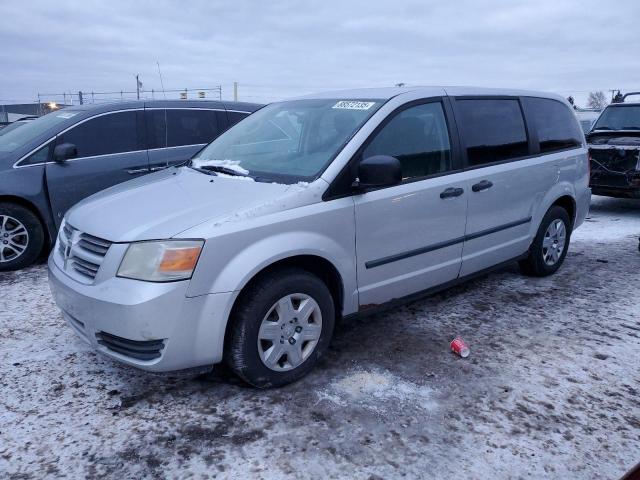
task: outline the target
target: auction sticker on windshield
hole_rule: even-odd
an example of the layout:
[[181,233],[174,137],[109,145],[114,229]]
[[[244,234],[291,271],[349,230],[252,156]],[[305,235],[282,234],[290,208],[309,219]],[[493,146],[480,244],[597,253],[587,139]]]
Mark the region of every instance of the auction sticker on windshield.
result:
[[341,109],[362,110],[367,110],[373,106],[375,102],[351,101],[339,101],[331,108],[336,109]]

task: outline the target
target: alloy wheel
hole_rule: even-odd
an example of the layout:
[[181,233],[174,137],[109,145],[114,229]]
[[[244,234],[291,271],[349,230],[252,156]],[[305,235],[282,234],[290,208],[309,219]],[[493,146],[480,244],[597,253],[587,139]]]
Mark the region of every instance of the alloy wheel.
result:
[[27,249],[29,242],[29,235],[27,229],[20,221],[13,217],[6,215],[0,215],[0,263],[4,263],[13,261],[22,255]]

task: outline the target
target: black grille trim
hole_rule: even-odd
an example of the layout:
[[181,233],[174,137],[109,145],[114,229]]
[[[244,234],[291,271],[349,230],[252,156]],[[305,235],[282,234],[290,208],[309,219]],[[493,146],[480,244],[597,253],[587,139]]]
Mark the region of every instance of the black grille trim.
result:
[[146,361],[156,359],[161,357],[161,352],[165,345],[163,339],[145,341],[131,340],[101,331],[96,333],[97,342],[110,350],[125,356],[140,360]]

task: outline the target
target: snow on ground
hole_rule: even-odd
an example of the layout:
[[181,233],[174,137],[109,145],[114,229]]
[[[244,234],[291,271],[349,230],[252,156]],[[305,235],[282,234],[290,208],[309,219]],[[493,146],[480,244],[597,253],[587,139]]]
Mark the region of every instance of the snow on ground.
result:
[[[640,232],[640,202],[595,197],[590,218],[575,234],[565,265],[554,277],[539,279],[523,277],[512,267],[390,312],[340,324],[328,355],[306,379],[279,390],[259,391],[244,386],[220,367],[206,376],[189,373],[154,375],[122,366],[89,350],[65,325],[49,295],[44,266],[0,275],[0,477],[5,478],[310,478],[385,479],[398,478],[529,478],[616,479],[640,459],[640,259],[637,245]],[[471,357],[462,360],[449,352],[448,344],[455,335],[461,335],[471,347]]]

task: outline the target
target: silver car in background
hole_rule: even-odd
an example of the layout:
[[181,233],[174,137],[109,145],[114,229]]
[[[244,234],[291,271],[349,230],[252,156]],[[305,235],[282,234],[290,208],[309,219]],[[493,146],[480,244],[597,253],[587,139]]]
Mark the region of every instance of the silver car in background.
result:
[[268,105],[221,135],[185,165],[142,177],[91,196],[68,212],[49,260],[50,283],[53,295],[70,326],[93,348],[121,362],[151,371],[166,371],[226,362],[242,379],[257,387],[279,386],[294,381],[309,371],[328,347],[336,320],[413,299],[515,260],[527,275],[545,276],[556,272],[565,258],[571,233],[586,217],[590,200],[588,160],[583,135],[569,104],[559,96],[538,92],[468,88],[422,87],[331,92]]

